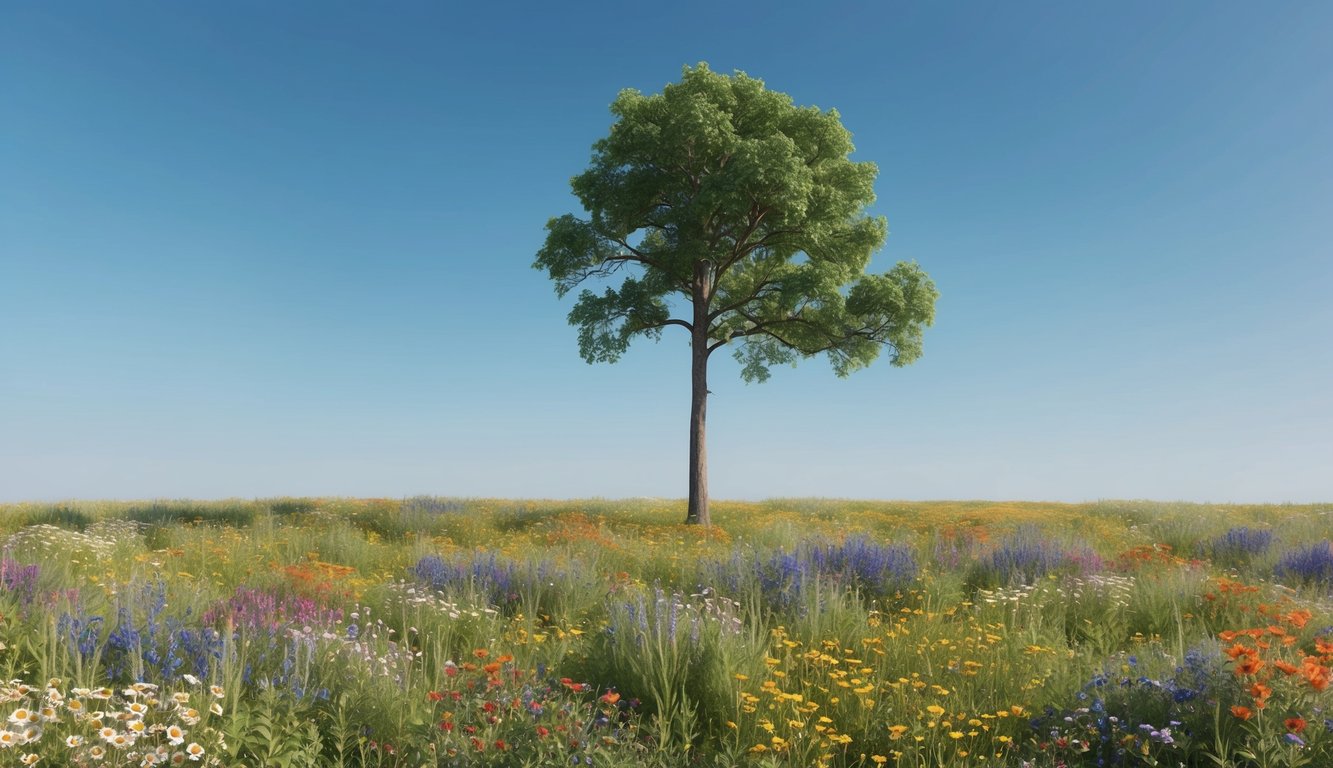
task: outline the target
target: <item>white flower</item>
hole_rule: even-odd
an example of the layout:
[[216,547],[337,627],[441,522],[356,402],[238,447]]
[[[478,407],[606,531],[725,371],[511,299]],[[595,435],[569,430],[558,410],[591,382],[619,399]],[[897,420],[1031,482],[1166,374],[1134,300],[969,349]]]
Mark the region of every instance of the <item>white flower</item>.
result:
[[205,753],[204,747],[195,742],[191,742],[186,748],[186,753],[190,760],[195,761],[199,761]]
[[183,744],[185,733],[178,725],[172,725],[167,728],[166,733],[168,741],[171,745],[176,746]]
[[190,685],[200,685],[200,680],[193,675],[189,674],[184,674],[183,679]]
[[66,738],[65,743],[68,748],[77,748],[83,744],[83,737],[78,735],[71,735]]

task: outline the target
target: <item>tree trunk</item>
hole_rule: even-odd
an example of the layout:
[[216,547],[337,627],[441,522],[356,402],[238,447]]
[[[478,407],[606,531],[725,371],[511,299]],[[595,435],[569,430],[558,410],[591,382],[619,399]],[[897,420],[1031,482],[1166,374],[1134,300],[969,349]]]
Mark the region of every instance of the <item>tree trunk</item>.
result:
[[707,364],[709,355],[708,308],[710,293],[708,281],[710,264],[696,261],[694,273],[693,324],[691,336],[691,391],[689,469],[689,495],[686,524],[711,525],[708,500],[706,442]]

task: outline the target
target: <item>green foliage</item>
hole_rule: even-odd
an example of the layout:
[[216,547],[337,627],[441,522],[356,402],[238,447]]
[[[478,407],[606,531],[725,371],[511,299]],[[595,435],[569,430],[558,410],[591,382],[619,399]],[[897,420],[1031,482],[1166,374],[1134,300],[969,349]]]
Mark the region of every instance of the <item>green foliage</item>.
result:
[[[1091,505],[821,501],[718,502],[712,529],[678,525],[680,501],[411,500],[412,528],[397,542],[365,522],[401,514],[405,501],[319,499],[311,512],[283,516],[261,501],[246,528],[164,521],[151,528],[122,518],[141,504],[78,504],[93,521],[83,532],[44,523],[9,532],[0,577],[0,679],[10,680],[3,732],[26,733],[18,708],[36,712],[63,695],[38,744],[0,751],[0,766],[39,753],[43,764],[91,765],[104,725],[129,734],[132,677],[161,687],[145,723],[185,728],[179,745],[162,729],[141,735],[139,744],[181,751],[197,741],[204,765],[471,766],[613,765],[680,766],[871,766],[879,764],[941,768],[1153,765],[1333,765],[1333,739],[1323,725],[1332,702],[1333,637],[1326,589],[1280,587],[1260,568],[1247,575],[1217,542],[1239,527],[1265,522],[1285,545],[1333,538],[1330,518],[1315,506]],[[778,557],[861,540],[912,547],[920,575],[879,591],[858,588],[845,571],[800,570],[811,563]],[[1092,554],[1030,580],[967,581],[973,563],[1008,547],[1010,558],[1047,551],[1019,546],[1017,531],[1063,552]],[[777,576],[807,579],[797,599],[769,599]],[[225,509],[237,503],[179,502],[179,509]],[[0,519],[20,520],[37,507],[4,507]],[[125,750],[95,764],[136,765]],[[185,666],[166,673],[171,654]],[[1264,665],[1241,666],[1248,652]]]
[[[886,346],[894,365],[907,365],[921,355],[922,328],[932,323],[936,291],[932,282],[915,264],[901,263],[881,275],[864,274],[888,232],[884,218],[864,214],[874,199],[875,164],[848,159],[854,148],[837,112],[795,106],[787,95],[765,89],[763,82],[740,73],[725,77],[700,64],[653,96],[624,90],[610,107],[616,119],[609,135],[595,143],[591,166],[571,182],[589,218],[567,215],[551,220],[534,266],[547,272],[561,297],[589,279],[601,280],[632,264],[639,272],[600,293],[584,289],[568,319],[579,328],[580,353],[588,362],[615,362],[637,335],[658,338],[665,327],[676,324],[704,334],[709,353],[734,341],[747,381],[767,380],[770,366],[825,353],[840,377],[871,363]],[[675,299],[695,306],[681,318],[671,315]]]
[[65,505],[58,505],[31,511],[24,516],[22,525],[48,524],[74,530],[83,531],[93,523],[93,517],[84,511]]
[[217,503],[209,504],[186,501],[155,501],[145,506],[133,506],[124,513],[124,517],[130,520],[156,526],[197,523],[226,525],[236,527],[250,526],[255,517],[254,505],[243,503]]
[[319,760],[322,743],[321,732],[308,707],[268,687],[241,702],[224,724],[228,754],[242,764],[259,768],[314,768],[321,764]]
[[281,515],[295,515],[308,513],[314,511],[318,505],[317,500],[306,498],[282,498],[270,502],[269,507],[274,514]]

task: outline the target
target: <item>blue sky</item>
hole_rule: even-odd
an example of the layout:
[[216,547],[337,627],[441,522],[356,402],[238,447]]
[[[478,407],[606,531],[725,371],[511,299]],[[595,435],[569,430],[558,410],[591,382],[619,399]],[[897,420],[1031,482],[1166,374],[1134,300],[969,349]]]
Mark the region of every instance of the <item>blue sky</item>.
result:
[[690,379],[684,334],[638,343],[619,364],[590,366],[579,359],[568,309],[532,264],[547,218],[579,209],[567,186],[611,123],[607,106],[622,87],[654,92],[699,60],[722,72],[742,69],[802,104],[838,109],[858,148],[853,158],[879,163],[878,204],[892,231],[872,270],[914,258],[942,292],[922,360],[902,370],[882,362],[840,381],[820,359],[746,386],[726,355],[710,369],[709,457],[714,498],[1049,499],[1139,498],[1271,502],[1333,500],[1333,52],[1329,3],[967,3],[651,4],[82,3],[0,5],[0,493],[0,500],[302,495],[556,497],[684,497]]

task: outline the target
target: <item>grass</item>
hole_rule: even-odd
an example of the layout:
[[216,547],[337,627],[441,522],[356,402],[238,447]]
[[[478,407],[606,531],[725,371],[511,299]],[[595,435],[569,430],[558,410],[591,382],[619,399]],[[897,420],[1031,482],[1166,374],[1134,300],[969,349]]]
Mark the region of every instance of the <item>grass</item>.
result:
[[417,497],[406,499],[294,499],[23,504],[0,507],[0,674],[6,681],[0,764],[128,765],[156,764],[402,766],[438,765],[877,766],[1333,766],[1328,684],[1333,645],[1331,507],[1106,502],[1080,505],[965,502],[906,503],[784,499],[758,503],[714,502],[712,529],[683,526],[682,502],[637,500],[529,501]]

